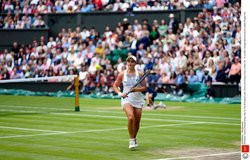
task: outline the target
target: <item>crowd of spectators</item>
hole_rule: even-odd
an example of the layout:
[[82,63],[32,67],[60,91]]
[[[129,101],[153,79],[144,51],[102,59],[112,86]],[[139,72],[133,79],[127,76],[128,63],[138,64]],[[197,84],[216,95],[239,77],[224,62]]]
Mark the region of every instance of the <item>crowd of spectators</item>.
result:
[[50,37],[46,44],[43,36],[39,41],[33,41],[33,43],[25,46],[14,43],[11,50],[5,49],[0,55],[0,79],[8,79],[57,76],[64,75],[71,75],[79,73],[80,79],[84,84],[84,92],[87,93],[90,89],[95,88],[108,92],[117,74],[126,68],[125,60],[128,55],[135,55],[138,59],[137,69],[143,72],[149,69],[155,71],[148,79],[148,83],[174,83],[177,87],[181,87],[185,83],[205,83],[209,82],[218,83],[239,83],[241,77],[240,73],[241,67],[241,20],[240,22],[241,8],[240,3],[233,3],[235,4],[228,3],[227,6],[219,7],[214,7],[212,11],[208,11],[205,7],[194,19],[187,18],[185,23],[180,23],[176,21],[174,15],[170,13],[168,21],[164,19],[159,21],[155,19],[151,24],[146,18],[141,22],[136,19],[130,23],[126,17],[118,23],[115,29],[111,30],[109,26],[106,26],[104,33],[100,34],[93,28],[89,28],[64,29],[59,33],[57,37]]
[[27,14],[44,13],[63,13],[82,12],[86,12],[99,10],[112,11],[134,11],[155,10],[168,10],[177,9],[200,8],[204,8],[211,9],[215,6],[220,8],[226,3],[233,3],[238,0],[0,0],[0,13],[23,13]]
[[40,28],[45,28],[46,26],[45,22],[42,18],[42,16],[37,14],[37,13],[31,16],[31,15],[26,14],[22,16],[21,17],[19,13],[17,13],[14,15],[13,15],[9,13],[4,17],[0,16],[0,29],[23,29]]
[[[216,7],[221,8],[226,4],[238,1],[239,0],[0,0],[0,13],[4,13],[8,15],[0,16],[0,28],[9,29],[21,29],[38,28],[42,28],[46,26],[41,16],[38,16],[38,14],[55,13],[73,13],[78,12],[103,11],[124,11],[129,13],[129,15],[133,15],[132,11],[165,10],[181,9],[198,8],[202,8],[211,9],[216,6]],[[37,16],[28,16],[31,14]]]

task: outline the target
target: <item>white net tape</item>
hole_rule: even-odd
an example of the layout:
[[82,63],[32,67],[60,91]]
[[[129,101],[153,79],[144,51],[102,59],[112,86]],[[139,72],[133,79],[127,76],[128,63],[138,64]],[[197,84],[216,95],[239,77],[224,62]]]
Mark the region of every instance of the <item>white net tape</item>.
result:
[[12,83],[27,82],[39,82],[43,81],[50,82],[72,82],[77,75],[69,75],[65,76],[61,76],[45,77],[32,78],[22,79],[16,79],[4,80],[0,80],[0,83]]

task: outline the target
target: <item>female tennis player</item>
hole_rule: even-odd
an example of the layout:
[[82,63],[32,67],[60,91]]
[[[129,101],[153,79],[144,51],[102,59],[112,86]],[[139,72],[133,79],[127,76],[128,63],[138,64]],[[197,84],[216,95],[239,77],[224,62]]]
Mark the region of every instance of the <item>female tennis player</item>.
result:
[[[144,79],[137,87],[133,87],[139,80],[143,73],[139,73],[136,69],[135,71],[135,66],[137,61],[136,57],[131,55],[132,56],[128,56],[126,60],[127,64],[127,69],[119,74],[113,86],[114,91],[121,97],[121,104],[126,114],[128,121],[128,132],[130,137],[129,144],[129,149],[134,149],[138,146],[138,142],[136,138],[139,129],[142,111],[142,108],[144,104],[144,97],[142,93],[140,92],[146,91],[146,80]],[[122,93],[118,87],[119,87],[122,82],[123,86],[123,91]],[[127,93],[130,92],[129,94]]]

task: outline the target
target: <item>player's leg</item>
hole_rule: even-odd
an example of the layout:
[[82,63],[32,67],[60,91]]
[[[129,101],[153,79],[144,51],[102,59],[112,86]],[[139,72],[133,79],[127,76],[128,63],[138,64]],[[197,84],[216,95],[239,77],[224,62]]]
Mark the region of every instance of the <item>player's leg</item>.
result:
[[128,121],[128,130],[130,138],[131,139],[135,138],[134,125],[135,122],[134,109],[131,104],[127,103],[126,105],[125,103],[123,110],[125,111]]
[[136,138],[140,125],[140,122],[142,113],[142,109],[140,108],[134,108],[134,115],[135,119],[134,128],[134,137]]
[[142,111],[142,109],[134,108],[135,123],[134,123],[135,137],[134,139],[135,143],[135,147],[139,146],[138,145],[138,141],[136,137],[139,130],[141,117]]
[[124,108],[123,108],[126,114],[128,121],[128,130],[130,138],[129,143],[129,149],[134,149],[136,147],[135,134],[134,126],[135,122],[134,109],[131,104],[128,103],[124,105]]

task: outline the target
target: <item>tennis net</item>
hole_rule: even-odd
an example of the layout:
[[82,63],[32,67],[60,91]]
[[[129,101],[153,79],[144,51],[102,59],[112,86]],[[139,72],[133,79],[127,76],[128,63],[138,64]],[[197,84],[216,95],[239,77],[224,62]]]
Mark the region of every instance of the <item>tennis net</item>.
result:
[[[74,100],[75,102],[75,110],[79,112],[79,97],[75,93],[75,81],[77,81],[73,79],[79,78],[75,75],[68,76],[46,77],[23,79],[0,80],[0,94],[2,101],[0,105],[1,112],[10,112],[30,114],[31,113],[40,113],[57,112],[74,111]],[[16,103],[12,102],[12,99],[16,101],[16,99],[20,102],[17,106]],[[54,100],[50,102],[52,98],[47,96],[59,97]],[[13,98],[13,95],[22,95],[19,98]],[[70,96],[75,98],[62,98],[64,97],[68,97]],[[37,96],[31,98],[30,96]]]

